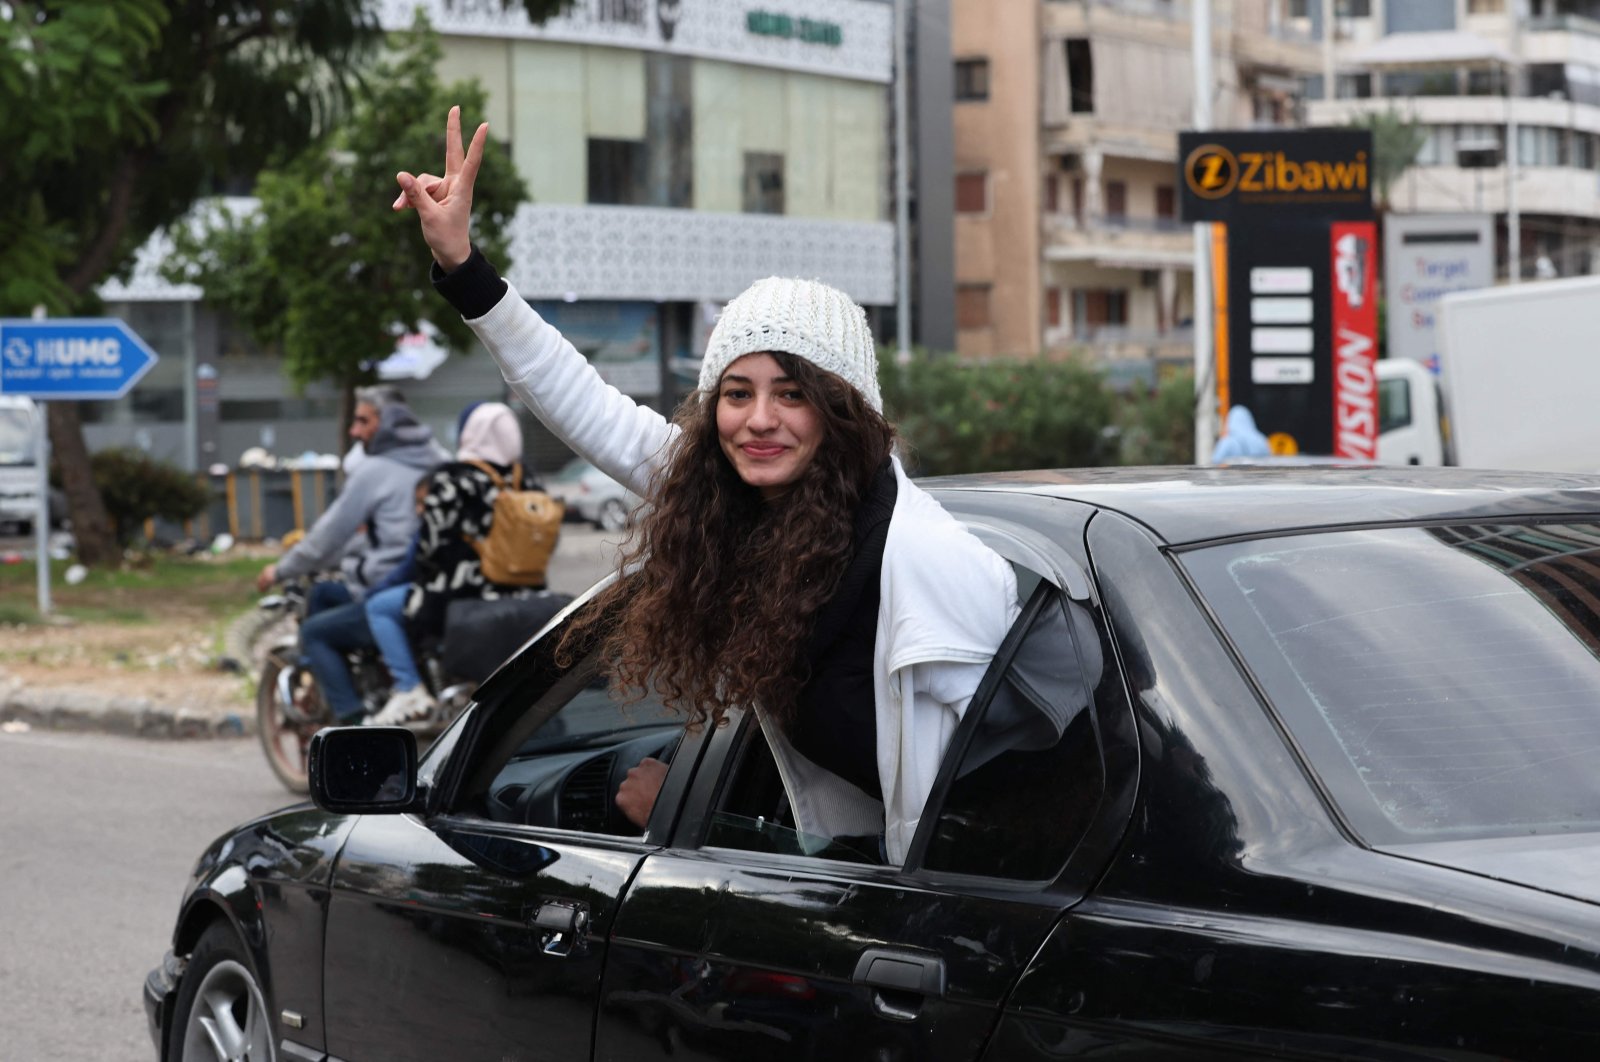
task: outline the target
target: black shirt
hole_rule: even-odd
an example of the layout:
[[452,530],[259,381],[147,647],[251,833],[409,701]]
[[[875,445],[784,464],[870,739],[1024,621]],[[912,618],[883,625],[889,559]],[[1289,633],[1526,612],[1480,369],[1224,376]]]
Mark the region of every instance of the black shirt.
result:
[[892,465],[886,460],[856,512],[852,535],[852,556],[833,597],[817,612],[805,653],[811,677],[800,690],[796,714],[787,731],[788,740],[800,754],[880,800],[882,796],[876,756],[876,708],[873,669],[880,596],[882,557],[898,487]]

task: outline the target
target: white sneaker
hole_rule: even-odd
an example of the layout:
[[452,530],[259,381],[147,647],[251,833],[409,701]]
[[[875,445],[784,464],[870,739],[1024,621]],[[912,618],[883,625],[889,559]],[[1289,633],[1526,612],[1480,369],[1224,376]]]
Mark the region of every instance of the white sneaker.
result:
[[395,726],[427,719],[435,710],[435,701],[424,685],[419,684],[411,689],[393,694],[379,711],[365,720],[365,725]]

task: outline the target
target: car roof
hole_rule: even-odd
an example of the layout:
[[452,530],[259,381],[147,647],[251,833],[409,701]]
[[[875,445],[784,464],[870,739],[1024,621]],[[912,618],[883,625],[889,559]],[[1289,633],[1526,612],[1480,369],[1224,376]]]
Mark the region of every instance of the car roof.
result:
[[1582,516],[1600,518],[1600,475],[1392,466],[1326,466],[1133,467],[1024,471],[930,478],[918,482],[933,491],[984,491],[1069,499],[1123,514],[1146,525],[1161,540],[1175,546],[1232,538],[1358,525],[1454,522]]

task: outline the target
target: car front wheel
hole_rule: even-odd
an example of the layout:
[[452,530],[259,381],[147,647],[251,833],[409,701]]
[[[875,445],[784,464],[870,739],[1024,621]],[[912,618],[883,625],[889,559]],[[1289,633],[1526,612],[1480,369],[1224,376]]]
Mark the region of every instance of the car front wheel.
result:
[[168,1062],[276,1062],[270,1016],[247,954],[230,926],[219,922],[208,928],[197,943],[184,975],[175,1012]]

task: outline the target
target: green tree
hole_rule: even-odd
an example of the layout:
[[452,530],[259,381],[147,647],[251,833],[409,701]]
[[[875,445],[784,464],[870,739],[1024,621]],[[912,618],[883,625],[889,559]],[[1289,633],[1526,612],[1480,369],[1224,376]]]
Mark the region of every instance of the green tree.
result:
[[1364,114],[1352,120],[1351,125],[1371,130],[1373,136],[1372,181],[1377,208],[1380,212],[1388,210],[1390,189],[1396,180],[1414,164],[1427,138],[1427,132],[1415,121],[1404,116],[1391,106],[1387,111]]
[[[443,120],[451,105],[460,104],[467,115],[484,112],[486,94],[476,82],[442,86],[435,72],[442,52],[435,34],[420,17],[415,30],[392,35],[378,63],[355,93],[349,120],[325,139],[258,177],[259,211],[238,216],[214,209],[207,224],[175,232],[176,251],[166,266],[171,279],[199,283],[211,303],[229,310],[258,340],[281,349],[287,376],[299,387],[323,378],[342,388],[344,422],[348,421],[353,387],[374,380],[374,365],[394,349],[397,325],[413,331],[428,318],[456,349],[465,349],[471,333],[432,290],[427,271],[428,254],[413,214],[391,212],[386,206],[398,191],[393,177],[400,169],[437,168],[443,158]],[[527,190],[505,151],[490,150],[484,158],[473,196],[475,243],[503,268],[508,264],[507,229]]]
[[[37,305],[52,313],[97,314],[96,285],[128,267],[134,250],[154,231],[184,214],[196,197],[231,176],[252,174],[278,151],[308,142],[336,118],[364,52],[378,34],[365,0],[193,0],[180,4],[139,0],[0,0],[0,178],[8,192],[0,201],[0,316],[26,315]],[[90,564],[113,562],[119,555],[103,501],[95,488],[76,402],[49,404],[50,431],[81,559]]]

